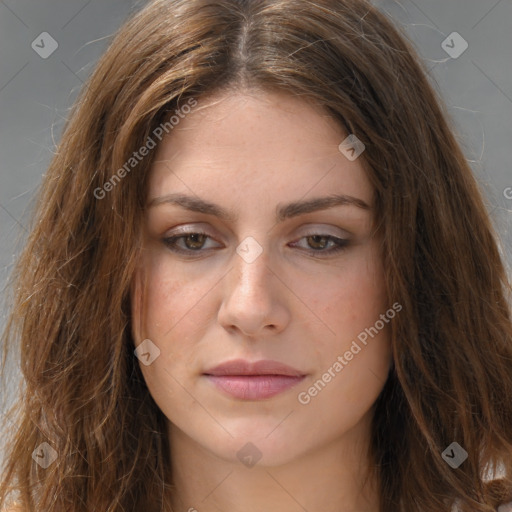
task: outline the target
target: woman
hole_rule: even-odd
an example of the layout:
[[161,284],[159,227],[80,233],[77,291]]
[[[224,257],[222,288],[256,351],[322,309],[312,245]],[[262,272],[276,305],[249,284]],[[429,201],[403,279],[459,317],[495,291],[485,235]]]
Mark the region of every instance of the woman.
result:
[[31,234],[15,275],[16,296],[5,337],[6,344],[21,343],[21,368],[27,386],[20,400],[0,489],[0,507],[13,490],[22,510],[288,511],[303,510],[390,512],[503,511],[512,498],[512,335],[508,282],[480,192],[414,50],[382,14],[364,0],[261,1],[154,0],[122,28],[86,86],[65,129],[59,149],[44,180]]

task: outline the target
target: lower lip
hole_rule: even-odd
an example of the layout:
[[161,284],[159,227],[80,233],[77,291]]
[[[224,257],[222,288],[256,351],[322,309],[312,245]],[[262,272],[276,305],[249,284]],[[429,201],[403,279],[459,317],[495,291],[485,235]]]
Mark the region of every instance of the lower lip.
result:
[[301,382],[306,377],[302,376],[266,375],[236,376],[222,376],[206,375],[211,382],[218,388],[233,397],[246,400],[259,400],[272,397],[287,390]]

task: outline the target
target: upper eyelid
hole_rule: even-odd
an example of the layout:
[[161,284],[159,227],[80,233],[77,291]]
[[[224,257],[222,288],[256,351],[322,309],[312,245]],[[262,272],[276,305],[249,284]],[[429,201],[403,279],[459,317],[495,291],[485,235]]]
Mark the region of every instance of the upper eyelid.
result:
[[[321,236],[327,238],[329,243],[334,244],[330,249],[322,250],[318,250],[305,248],[301,248],[301,251],[316,258],[326,258],[333,257],[347,249],[353,242],[348,238],[343,238],[325,233],[317,232],[319,233],[304,234],[300,236],[292,241],[287,243],[287,245],[292,244],[292,248],[300,242],[300,241],[312,236]],[[182,240],[191,234],[200,234],[191,230],[191,232],[184,232],[166,237],[163,242],[170,246],[170,240],[172,240],[173,249],[169,247],[172,252],[179,254],[186,255],[191,258],[205,256],[211,252],[219,249],[219,247],[210,247],[206,248],[202,247],[197,250],[179,247],[176,243],[177,240]],[[202,233],[209,239],[214,241],[214,243],[220,243],[206,233]]]
[[[169,235],[164,237],[164,241],[165,240],[175,239],[176,240],[185,238],[190,235],[197,234],[205,236],[216,243],[221,243],[208,233],[199,229],[195,230],[186,230],[176,233],[169,234]],[[331,240],[331,241],[336,240],[341,241],[348,242],[350,237],[346,237],[334,235],[329,233],[320,231],[304,233],[299,236],[294,238],[290,243],[296,243],[301,240],[308,237],[315,236],[322,236],[327,238]]]
[[[321,227],[316,223],[309,223],[296,229],[302,232],[302,229],[308,233],[304,233],[300,236],[323,235],[327,235],[340,238],[344,236],[351,236],[354,234],[346,229],[337,226]],[[202,233],[212,238],[216,237],[211,232],[211,228],[205,228],[200,225],[192,224],[189,228],[187,224],[174,227],[168,236],[169,237],[182,234],[197,234]],[[339,230],[336,234],[329,232],[330,229],[334,229]],[[339,231],[343,232],[339,233]]]

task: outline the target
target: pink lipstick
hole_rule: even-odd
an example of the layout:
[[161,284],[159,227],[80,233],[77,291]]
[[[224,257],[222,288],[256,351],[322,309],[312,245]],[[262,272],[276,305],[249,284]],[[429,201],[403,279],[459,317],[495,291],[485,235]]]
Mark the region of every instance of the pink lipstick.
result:
[[276,361],[263,360],[252,363],[238,359],[223,363],[204,372],[205,376],[219,389],[230,396],[244,400],[260,400],[272,397],[287,390],[302,381],[306,375],[301,371]]

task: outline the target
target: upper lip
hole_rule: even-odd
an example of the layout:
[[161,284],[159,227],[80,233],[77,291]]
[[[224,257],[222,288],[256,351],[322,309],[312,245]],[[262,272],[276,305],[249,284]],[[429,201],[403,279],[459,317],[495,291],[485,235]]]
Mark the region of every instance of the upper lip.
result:
[[277,375],[292,376],[296,377],[306,375],[299,370],[280,362],[271,360],[262,360],[254,362],[250,362],[242,359],[237,359],[222,363],[204,372],[207,375],[221,376],[252,375]]

